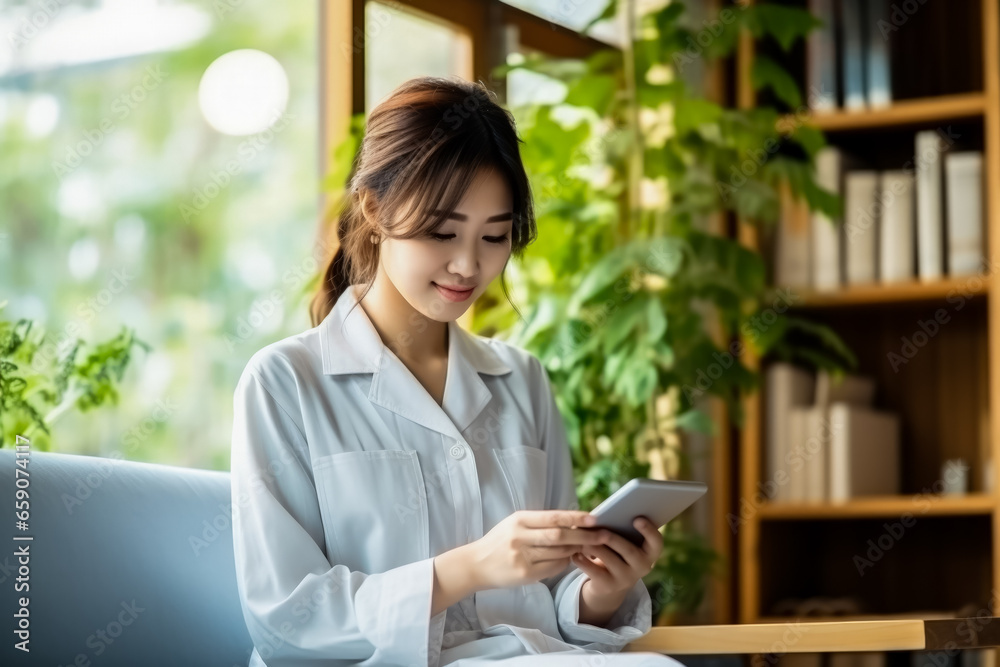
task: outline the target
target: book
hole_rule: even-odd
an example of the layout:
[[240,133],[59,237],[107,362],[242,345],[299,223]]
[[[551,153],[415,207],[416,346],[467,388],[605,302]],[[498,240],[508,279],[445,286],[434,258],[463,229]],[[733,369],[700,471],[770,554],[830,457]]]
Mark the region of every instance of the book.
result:
[[942,155],[947,148],[934,129],[915,133],[916,182],[917,258],[917,274],[921,281],[931,281],[940,279],[944,274],[943,233],[943,212]]
[[790,474],[788,458],[791,449],[788,416],[792,408],[809,406],[813,403],[815,381],[812,372],[784,362],[776,362],[769,365],[765,371],[765,430],[767,483],[773,483],[774,492],[769,499],[776,501],[790,501],[789,485],[791,480],[784,478]]
[[848,374],[835,378],[829,371],[819,370],[816,376],[815,398],[814,405],[825,407],[836,402],[866,407],[872,407],[875,396],[876,384],[874,378],[867,376]]
[[978,151],[962,151],[945,154],[944,165],[946,184],[945,199],[947,207],[946,225],[947,229],[948,274],[952,276],[976,275],[983,257],[982,153]]
[[889,0],[864,0],[863,4],[867,13],[864,22],[865,58],[865,76],[866,100],[869,108],[883,108],[889,106],[892,102],[889,46],[888,38],[878,28],[879,22],[890,15]]
[[[812,287],[818,291],[833,291],[839,289],[843,283],[842,267],[843,219],[833,220],[822,212],[816,211],[811,214],[811,245]],[[843,153],[834,146],[826,146],[817,153],[815,160],[817,186],[840,196]]]
[[914,243],[915,225],[913,195],[913,177],[909,172],[902,170],[891,170],[880,173],[880,190],[882,198],[881,217],[879,224],[879,273],[881,282],[888,283],[912,280],[915,275]]
[[781,207],[780,219],[776,229],[775,270],[774,283],[780,287],[806,288],[810,287],[809,245],[810,241],[810,214],[807,202],[802,198],[795,197],[786,182],[779,187]]
[[829,497],[832,502],[843,502],[854,498],[873,495],[897,495],[900,491],[900,420],[897,414],[836,401],[829,406],[830,439],[829,452],[830,465],[829,474]]
[[845,278],[847,284],[864,284],[876,282],[878,278],[877,269],[877,243],[879,214],[878,173],[871,170],[849,171],[845,177],[844,185],[845,227]]
[[862,109],[866,107],[865,57],[865,25],[866,15],[864,9],[863,0],[840,0],[841,50],[843,105],[845,109]]
[[834,0],[809,0],[808,6],[810,13],[821,21],[822,25],[809,33],[807,40],[807,98],[809,107],[817,111],[833,110],[837,105],[836,61],[837,57],[835,36],[836,18]]
[[830,441],[830,430],[827,417],[827,408],[819,406],[791,408],[788,412],[790,440],[790,447],[788,473],[790,478],[789,485],[789,500],[800,502],[824,502],[827,498],[826,482],[828,467],[828,453]]

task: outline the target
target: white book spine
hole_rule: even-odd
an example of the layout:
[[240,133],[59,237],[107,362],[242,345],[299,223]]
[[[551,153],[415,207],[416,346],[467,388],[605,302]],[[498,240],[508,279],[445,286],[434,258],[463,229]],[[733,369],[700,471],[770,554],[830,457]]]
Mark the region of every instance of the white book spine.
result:
[[919,278],[925,282],[940,279],[943,275],[942,172],[941,157],[945,147],[934,130],[917,132],[915,140],[917,225],[917,251],[918,255],[917,268]]
[[878,174],[874,171],[865,170],[861,171],[848,172],[845,177],[845,230],[846,280],[847,284],[867,284],[875,282],[877,278],[876,270],[877,260],[876,255],[879,211],[878,190]]
[[880,263],[879,272],[882,282],[895,282],[912,280],[914,273],[913,259],[914,247],[913,177],[907,172],[894,170],[881,173],[882,217],[879,225],[880,233]]
[[964,276],[976,274],[983,259],[982,208],[982,154],[979,150],[946,154],[945,161],[948,243],[948,274],[954,276]]
[[[818,291],[833,291],[842,287],[841,262],[841,250],[842,220],[832,220],[823,213],[818,212],[811,214],[812,240],[812,258],[813,286]],[[820,150],[816,157],[816,183],[822,188],[839,195],[841,190],[840,181],[842,158],[841,152],[836,147],[828,146]]]

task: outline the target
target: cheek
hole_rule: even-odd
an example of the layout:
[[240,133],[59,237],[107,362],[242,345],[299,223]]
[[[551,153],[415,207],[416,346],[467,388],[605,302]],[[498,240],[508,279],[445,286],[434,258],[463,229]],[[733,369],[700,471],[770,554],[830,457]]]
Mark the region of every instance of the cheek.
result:
[[383,249],[383,261],[387,275],[396,277],[414,279],[421,279],[425,278],[429,281],[440,272],[440,265],[445,259],[440,249],[429,244],[406,243],[397,241],[392,249]]

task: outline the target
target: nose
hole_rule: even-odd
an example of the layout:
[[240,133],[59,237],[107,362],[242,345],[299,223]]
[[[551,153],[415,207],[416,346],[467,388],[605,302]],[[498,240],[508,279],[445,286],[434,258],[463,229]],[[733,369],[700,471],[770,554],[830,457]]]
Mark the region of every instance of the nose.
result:
[[465,281],[477,275],[479,271],[478,264],[478,251],[475,239],[470,240],[472,241],[453,245],[457,249],[450,259],[448,269],[450,273],[462,276]]

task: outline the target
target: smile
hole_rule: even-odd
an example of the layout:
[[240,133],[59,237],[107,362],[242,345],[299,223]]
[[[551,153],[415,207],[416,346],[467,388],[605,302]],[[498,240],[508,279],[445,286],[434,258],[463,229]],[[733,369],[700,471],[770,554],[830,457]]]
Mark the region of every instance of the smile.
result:
[[446,288],[434,283],[432,283],[442,296],[446,299],[452,302],[459,302],[467,300],[471,296],[474,291],[474,287],[464,291],[458,291]]

